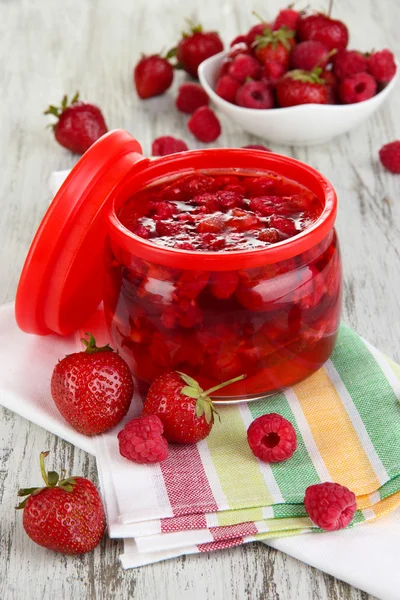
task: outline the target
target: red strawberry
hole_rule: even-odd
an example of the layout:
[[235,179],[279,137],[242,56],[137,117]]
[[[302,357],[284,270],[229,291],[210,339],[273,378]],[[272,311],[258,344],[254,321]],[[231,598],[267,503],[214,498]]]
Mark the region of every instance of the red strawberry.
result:
[[192,77],[197,78],[197,69],[201,62],[223,50],[223,44],[217,32],[204,32],[201,25],[195,25],[190,22],[190,33],[184,33],[183,36],[176,49],[171,50],[168,54],[168,56],[176,55],[179,65]]
[[134,81],[139,98],[145,99],[163,94],[171,85],[173,80],[173,68],[166,58],[156,55],[143,56],[136,65],[134,71]]
[[37,544],[54,551],[73,555],[87,553],[94,549],[99,543],[103,535],[105,527],[105,514],[101,499],[97,489],[91,481],[81,477],[59,478],[59,474],[53,471],[47,473],[43,462],[50,452],[42,452],[40,456],[41,472],[46,486],[42,488],[19,489],[18,497],[26,497],[17,508],[24,509],[23,516],[23,526],[28,536]]
[[328,104],[328,93],[325,80],[320,77],[321,69],[317,68],[310,72],[298,70],[288,72],[277,84],[276,89],[278,102],[281,107],[287,107],[296,105],[309,103],[324,104]]
[[332,19],[322,14],[316,14],[300,19],[297,32],[298,36],[301,41],[310,40],[318,41],[324,44],[328,50],[343,49],[347,46],[349,38],[348,30],[345,24],[341,21]]
[[270,24],[266,22],[262,21],[261,23],[257,23],[256,25],[252,26],[246,35],[246,41],[249,48],[251,48],[256,40],[257,36],[263,36],[266,30],[269,31],[270,29]]
[[153,414],[159,417],[164,426],[164,436],[170,443],[189,444],[196,443],[208,436],[213,426],[215,411],[209,395],[221,388],[244,378],[245,374],[205,391],[199,385],[196,380],[183,373],[175,372],[169,372],[158,377],[152,384],[147,394],[143,407],[142,415],[149,415]]
[[268,29],[265,30],[263,36],[257,36],[253,46],[255,49],[255,56],[261,63],[265,63],[268,61],[275,61],[280,63],[287,68],[289,61],[290,52],[295,43],[294,38],[295,33],[292,31],[282,27],[282,29],[275,31]]
[[301,16],[301,13],[289,7],[290,8],[280,10],[276,19],[273,25],[273,29],[276,30],[280,29],[285,26],[288,29],[296,31],[298,26],[299,21]]
[[57,364],[53,372],[51,383],[51,391],[54,402],[62,415],[74,429],[85,435],[92,435],[104,432],[118,424],[128,411],[133,395],[134,387],[131,373],[126,362],[107,345],[98,348],[92,335],[88,334],[89,341],[82,339],[87,350],[68,355]]
[[68,106],[68,99],[66,95],[62,99],[61,107],[51,106],[43,113],[54,115],[59,120],[52,127],[56,139],[60,145],[77,154],[83,154],[98,139],[107,132],[107,127],[103,116],[99,108],[91,104],[79,101],[79,93],[77,92]]

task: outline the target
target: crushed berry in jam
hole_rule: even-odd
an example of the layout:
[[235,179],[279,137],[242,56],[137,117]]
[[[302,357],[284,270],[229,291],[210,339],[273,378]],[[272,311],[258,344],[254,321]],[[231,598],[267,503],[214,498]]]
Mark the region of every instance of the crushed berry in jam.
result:
[[223,390],[223,395],[244,398],[260,396],[292,385],[316,371],[329,358],[335,343],[340,317],[341,291],[341,264],[336,232],[332,229],[323,240],[298,255],[270,264],[252,267],[251,256],[227,270],[213,270],[207,256],[201,257],[201,252],[220,252],[218,267],[223,268],[225,252],[266,248],[290,238],[311,226],[321,216],[322,206],[312,192],[295,182],[270,172],[243,174],[233,170],[228,173],[212,172],[183,175],[151,185],[128,200],[118,213],[121,223],[138,236],[159,246],[198,252],[195,269],[177,252],[167,267],[132,254],[110,239],[107,248],[106,283],[104,301],[106,319],[112,339],[130,365],[139,383],[150,383],[167,370],[179,370],[195,378],[205,390],[223,381],[245,373],[246,378]]
[[321,214],[322,208],[316,196],[306,188],[275,173],[266,172],[257,176],[243,175],[193,174],[182,176],[167,184],[163,183],[146,188],[131,198],[121,209],[119,216],[121,223],[138,236],[164,247],[200,251],[238,251],[264,247],[283,241],[296,235],[313,224]]

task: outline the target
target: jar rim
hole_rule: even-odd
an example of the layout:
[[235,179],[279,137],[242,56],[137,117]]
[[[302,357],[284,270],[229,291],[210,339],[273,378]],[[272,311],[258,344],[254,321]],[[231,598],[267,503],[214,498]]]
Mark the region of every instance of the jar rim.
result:
[[[320,173],[312,167],[296,159],[275,153],[258,150],[227,148],[218,148],[188,151],[138,163],[115,189],[108,205],[108,234],[112,240],[126,251],[147,261],[171,267],[186,268],[196,270],[233,270],[256,267],[275,263],[292,258],[312,248],[325,238],[334,226],[337,210],[337,196],[332,184]],[[125,227],[118,218],[118,210],[128,198],[148,185],[163,177],[199,171],[205,172],[219,169],[226,171],[271,171],[300,183],[313,192],[319,199],[323,205],[322,213],[312,225],[293,237],[266,247],[226,252],[222,251],[194,251],[163,247],[138,236]]]

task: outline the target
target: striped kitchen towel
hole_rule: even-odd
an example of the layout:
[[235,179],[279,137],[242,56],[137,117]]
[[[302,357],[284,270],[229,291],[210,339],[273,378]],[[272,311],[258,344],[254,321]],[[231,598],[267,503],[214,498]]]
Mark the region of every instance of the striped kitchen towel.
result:
[[[343,324],[334,353],[326,365],[304,382],[265,400],[246,404],[221,407],[221,423],[216,422],[209,437],[195,446],[172,446],[169,458],[159,465],[136,465],[119,456],[115,431],[100,437],[98,441],[99,471],[107,474],[109,485],[105,486],[106,503],[114,505],[109,520],[110,534],[114,536],[135,537],[135,549],[144,553],[200,544],[242,543],[265,536],[291,535],[308,530],[317,531],[305,513],[303,503],[305,489],[310,485],[324,481],[336,481],[352,489],[357,496],[358,510],[352,525],[375,519],[400,505],[400,368]],[[246,430],[253,419],[268,412],[277,412],[292,422],[298,434],[298,450],[288,462],[269,465],[258,461],[247,446]],[[141,408],[136,406],[126,420],[132,418]]]

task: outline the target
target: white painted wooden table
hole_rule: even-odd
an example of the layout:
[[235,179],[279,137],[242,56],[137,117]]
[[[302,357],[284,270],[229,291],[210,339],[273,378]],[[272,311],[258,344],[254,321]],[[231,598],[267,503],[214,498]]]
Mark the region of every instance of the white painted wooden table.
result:
[[[49,103],[57,103],[64,93],[80,90],[83,97],[102,106],[109,128],[125,128],[137,137],[148,154],[153,137],[171,133],[185,139],[191,148],[200,147],[185,130],[185,118],[173,109],[174,91],[165,98],[140,103],[132,87],[131,70],[141,51],[152,53],[171,47],[182,29],[185,16],[202,21],[207,28],[219,28],[225,41],[252,25],[251,8],[269,18],[288,2],[280,0],[246,2],[242,0],[185,0],[62,0],[0,0],[0,302],[12,301],[26,251],[50,198],[47,185],[50,171],[72,167],[76,158],[58,146],[44,127],[47,121],[41,114]],[[184,558],[124,572],[117,561],[123,544],[106,539],[92,554],[74,559],[53,554],[34,545],[24,534],[20,514],[14,514],[17,487],[39,483],[38,458],[40,450],[51,449],[54,464],[62,464],[71,472],[97,478],[94,458],[8,411],[2,409],[0,427],[0,598],[4,600],[145,598],[196,600],[212,599],[303,600],[364,599],[372,597],[259,543],[214,554]],[[384,172],[377,160],[379,146],[400,136],[399,89],[388,104],[367,124],[326,146],[300,149],[279,146],[272,149],[306,161],[324,173],[335,185],[339,198],[338,228],[344,257],[344,319],[356,330],[394,358],[400,360],[399,324],[400,304],[400,178]],[[366,49],[390,46],[400,57],[400,0],[336,0],[335,15],[346,20],[351,29],[351,46]],[[223,120],[223,134],[216,145],[233,146],[262,141],[244,134],[235,125]],[[325,8],[328,1],[315,3],[316,8]]]

